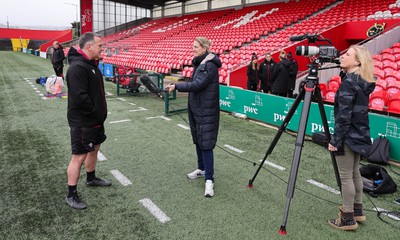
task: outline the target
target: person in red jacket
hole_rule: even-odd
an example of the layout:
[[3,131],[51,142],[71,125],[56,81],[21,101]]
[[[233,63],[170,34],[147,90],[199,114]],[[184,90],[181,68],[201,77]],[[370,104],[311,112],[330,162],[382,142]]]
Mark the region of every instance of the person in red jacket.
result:
[[66,78],[68,89],[68,105],[67,116],[70,129],[71,140],[72,156],[67,170],[68,180],[68,194],[64,201],[71,207],[77,209],[82,209],[86,208],[86,204],[81,201],[77,193],[77,185],[82,164],[85,163],[87,175],[86,185],[91,186],[110,186],[112,182],[96,177],[95,170],[97,159],[97,154],[100,148],[100,144],[104,142],[106,138],[104,127],[104,122],[107,116],[107,105],[105,97],[103,77],[97,65],[102,49],[102,39],[92,33],[88,32],[79,37],[79,51],[72,47],[68,52],[70,66],[67,72]]

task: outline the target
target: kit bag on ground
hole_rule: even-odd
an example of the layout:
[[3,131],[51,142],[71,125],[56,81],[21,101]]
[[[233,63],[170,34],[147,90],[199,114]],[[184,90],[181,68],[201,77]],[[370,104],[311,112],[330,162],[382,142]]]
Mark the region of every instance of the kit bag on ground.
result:
[[323,132],[316,132],[312,134],[312,142],[316,143],[317,144],[327,148],[328,144],[328,142],[325,136],[325,133]]
[[385,194],[392,193],[396,192],[397,186],[396,184],[387,172],[385,168],[377,165],[368,164],[360,168],[360,173],[362,177],[363,183],[363,190],[371,195],[375,197],[379,194]]
[[46,91],[50,94],[58,94],[62,93],[62,88],[63,90],[64,84],[63,79],[54,75],[48,77],[46,81],[45,88],[46,86]]
[[389,160],[389,141],[384,136],[380,136],[380,137],[374,140],[369,152],[367,156],[368,161],[372,163],[381,164],[387,164]]

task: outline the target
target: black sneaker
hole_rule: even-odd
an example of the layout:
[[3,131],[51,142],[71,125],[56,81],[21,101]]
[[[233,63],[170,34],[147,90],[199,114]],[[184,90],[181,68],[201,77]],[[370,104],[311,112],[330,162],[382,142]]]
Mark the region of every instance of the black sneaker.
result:
[[95,179],[91,181],[87,181],[86,184],[89,186],[99,186],[103,187],[107,186],[111,186],[111,181],[101,179],[96,177]]
[[83,202],[80,199],[78,195],[77,195],[70,197],[66,196],[65,201],[65,203],[69,205],[71,207],[75,209],[80,209],[78,210],[84,209],[88,206]]

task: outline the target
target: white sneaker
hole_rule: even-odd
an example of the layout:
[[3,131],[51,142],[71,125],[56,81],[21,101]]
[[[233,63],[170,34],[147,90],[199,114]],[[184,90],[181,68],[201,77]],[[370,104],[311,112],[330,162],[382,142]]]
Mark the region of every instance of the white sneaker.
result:
[[212,180],[206,180],[205,185],[205,193],[204,191],[205,197],[213,197],[214,195],[214,182],[213,184]]
[[191,179],[195,179],[200,177],[204,177],[205,176],[205,172],[204,170],[196,169],[196,170],[188,174],[187,175],[188,178]]

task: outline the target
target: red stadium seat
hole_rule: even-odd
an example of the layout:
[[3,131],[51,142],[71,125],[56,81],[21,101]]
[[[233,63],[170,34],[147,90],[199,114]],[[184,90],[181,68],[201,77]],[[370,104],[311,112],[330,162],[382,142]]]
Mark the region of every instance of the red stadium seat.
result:
[[398,100],[393,100],[395,101],[391,101],[388,105],[387,112],[391,113],[395,115],[400,115],[400,101]]
[[371,95],[370,97],[369,108],[373,110],[384,111],[387,103],[387,95],[386,91],[374,91]]
[[335,92],[331,91],[329,91],[325,96],[325,101],[328,102],[333,103],[335,98]]
[[375,69],[374,70],[374,75],[379,78],[382,79],[386,78],[385,77],[385,72],[383,70]]

